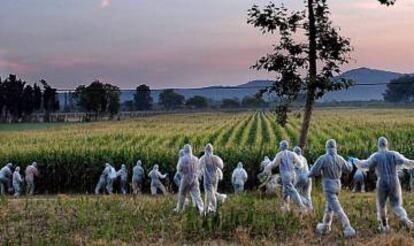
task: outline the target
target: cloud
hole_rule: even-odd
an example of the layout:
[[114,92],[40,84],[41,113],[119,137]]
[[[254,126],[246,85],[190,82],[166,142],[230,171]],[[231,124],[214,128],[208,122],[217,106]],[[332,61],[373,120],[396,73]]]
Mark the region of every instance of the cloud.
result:
[[101,0],[100,8],[101,6],[101,8],[105,8],[109,6],[111,4],[112,0]]

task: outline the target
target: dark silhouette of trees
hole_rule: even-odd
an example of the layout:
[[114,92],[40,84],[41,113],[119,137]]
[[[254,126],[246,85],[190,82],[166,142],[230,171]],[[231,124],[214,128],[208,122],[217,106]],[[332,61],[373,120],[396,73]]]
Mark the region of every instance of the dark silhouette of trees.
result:
[[[299,143],[300,147],[305,147],[313,109],[316,100],[328,92],[347,88],[354,83],[348,80],[331,80],[334,76],[340,72],[340,66],[348,62],[348,54],[352,50],[349,39],[342,37],[329,19],[330,15],[326,0],[307,0],[304,11],[290,11],[283,6],[279,7],[272,3],[261,9],[255,4],[248,12],[248,22],[259,29],[264,33],[279,33],[280,41],[273,47],[273,53],[268,54],[257,61],[253,68],[276,73],[275,80],[272,86],[261,92],[270,92],[276,94],[280,100],[280,105],[277,109],[278,121],[282,125],[286,123],[288,109],[290,104],[302,93],[306,93],[305,109]],[[302,72],[308,70],[304,77]]]
[[227,99],[223,99],[221,104],[220,107],[225,109],[234,108],[238,108],[240,107],[240,103],[238,99],[236,98],[233,99],[229,98],[225,98]]
[[412,75],[408,75],[392,80],[387,86],[387,88],[383,96],[384,97],[384,101],[395,103],[409,103],[414,102],[414,76]]
[[187,99],[186,103],[185,103],[188,108],[197,109],[201,109],[206,108],[210,105],[208,105],[208,100],[206,97],[195,95],[197,96],[192,97],[188,99]]
[[3,82],[0,78],[0,120],[5,121],[17,122],[22,121],[29,121],[33,113],[43,111],[45,112],[45,121],[48,121],[50,113],[59,109],[59,104],[57,90],[48,85],[46,81],[42,80],[43,90],[35,83],[33,86],[11,74]]
[[159,96],[159,104],[163,106],[164,108],[168,110],[181,108],[184,105],[185,97],[177,93],[172,89],[166,89],[161,92]]
[[139,111],[150,110],[152,107],[153,100],[151,96],[151,92],[150,87],[144,84],[137,86],[134,96],[134,101],[135,109]]
[[76,88],[74,96],[77,101],[78,105],[83,111],[95,113],[97,118],[104,114],[109,114],[112,116],[119,112],[120,104],[120,92],[119,87],[108,84],[105,84],[97,80],[88,86],[82,85]]
[[261,96],[247,96],[243,98],[241,103],[242,107],[250,108],[254,108],[261,107],[265,106],[266,103],[265,102]]
[[[304,10],[290,12],[284,6],[278,7],[272,3],[261,9],[255,4],[248,12],[248,22],[259,29],[264,33],[278,33],[280,37],[279,43],[274,46],[274,52],[259,59],[253,68],[266,70],[277,74],[273,85],[262,93],[269,91],[279,96],[282,104],[276,109],[278,122],[283,125],[287,122],[287,114],[290,103],[296,99],[301,92],[306,94],[305,110],[300,134],[299,145],[304,149],[306,145],[312,113],[315,101],[329,91],[341,90],[352,86],[353,82],[348,80],[332,80],[333,76],[340,72],[340,66],[348,62],[348,53],[352,50],[349,39],[342,37],[339,33],[339,29],[335,28],[330,20],[330,14],[326,0],[306,0]],[[394,4],[397,0],[377,0],[382,4],[389,6]],[[301,76],[303,70],[307,70],[307,75]]]
[[45,112],[44,117],[44,122],[50,122],[50,113],[59,110],[59,101],[57,91],[56,89],[51,87],[45,80],[40,80],[40,84],[42,84],[43,88],[43,107]]

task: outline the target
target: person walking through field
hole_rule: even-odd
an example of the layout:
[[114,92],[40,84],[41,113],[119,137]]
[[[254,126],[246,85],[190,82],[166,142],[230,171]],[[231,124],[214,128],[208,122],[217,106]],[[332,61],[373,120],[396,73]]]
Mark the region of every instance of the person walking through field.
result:
[[161,174],[159,170],[159,165],[157,164],[155,164],[153,168],[148,175],[151,179],[151,193],[152,195],[156,195],[158,190],[160,190],[163,194],[163,195],[167,194],[167,192],[165,186],[162,184],[161,179],[165,179],[167,176],[167,174]]
[[9,163],[1,169],[0,170],[0,195],[5,195],[8,190],[10,192],[11,187],[12,175],[12,169],[13,165],[10,163]]
[[409,219],[406,211],[403,206],[403,202],[400,181],[399,181],[397,169],[400,168],[414,168],[414,160],[410,160],[408,159],[398,152],[389,150],[388,145],[388,140],[384,137],[380,137],[377,143],[378,147],[378,151],[370,156],[367,160],[362,160],[352,159],[352,161],[358,168],[365,169],[374,169],[378,177],[376,189],[377,191],[377,218],[379,225],[379,230],[382,232],[387,232],[390,230],[387,217],[386,204],[388,199],[394,212],[402,223],[411,230],[414,229],[414,223]]
[[29,195],[33,195],[35,190],[35,177],[39,177],[39,172],[37,166],[37,162],[33,162],[32,164],[26,167],[25,173],[26,189],[26,193]]
[[200,168],[203,179],[205,195],[204,210],[205,213],[211,212],[215,213],[217,209],[217,199],[216,194],[217,190],[217,184],[219,181],[218,173],[218,169],[222,170],[224,166],[222,159],[218,156],[213,154],[213,145],[208,143],[205,149],[205,153],[200,159]]
[[338,198],[341,190],[341,177],[344,171],[351,173],[353,168],[352,164],[348,163],[344,158],[337,153],[337,147],[335,139],[331,139],[326,142],[326,154],[319,157],[311,169],[308,175],[311,178],[322,176],[322,185],[326,200],[325,211],[322,222],[317,225],[316,229],[319,234],[328,234],[331,230],[331,226],[334,214],[339,218],[342,224],[344,236],[347,237],[353,237],[356,233],[342,207]]
[[282,182],[283,198],[284,203],[281,209],[285,211],[290,211],[290,198],[303,210],[307,210],[307,207],[305,206],[299,193],[294,185],[296,182],[296,178],[295,167],[301,167],[302,165],[301,160],[297,154],[293,152],[288,150],[289,146],[288,141],[284,140],[279,143],[279,151],[276,155],[274,160],[269,164],[265,168],[265,172],[269,175],[271,175],[272,168],[279,167],[279,170]]
[[20,168],[18,165],[15,169],[14,173],[13,171],[13,176],[12,183],[14,191],[14,195],[15,197],[19,197],[21,195],[23,183],[23,180],[20,173]]
[[132,184],[133,194],[137,195],[137,194],[142,192],[143,184],[145,177],[145,172],[142,166],[142,163],[139,159],[133,169],[132,180]]

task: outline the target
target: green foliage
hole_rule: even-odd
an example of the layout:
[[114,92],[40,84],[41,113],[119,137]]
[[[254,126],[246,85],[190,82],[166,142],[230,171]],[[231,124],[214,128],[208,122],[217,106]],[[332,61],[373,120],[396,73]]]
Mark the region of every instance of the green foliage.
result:
[[177,93],[172,89],[166,89],[161,92],[159,96],[159,104],[161,105],[168,110],[181,108],[184,105],[185,97]]
[[195,96],[188,99],[187,99],[186,103],[185,103],[187,107],[196,109],[207,108],[208,106],[208,99],[206,97],[200,96]]
[[119,111],[120,105],[120,91],[119,87],[109,84],[105,84],[99,81],[93,81],[90,85],[86,86],[82,85],[77,87],[74,95],[76,100],[78,104],[84,111],[89,112],[94,112],[97,116],[107,113],[111,115],[115,115]]
[[150,87],[144,84],[137,86],[134,96],[134,101],[135,109],[139,111],[148,110],[149,110],[152,108],[152,104],[153,100],[151,96],[151,92]]
[[384,94],[384,100],[389,102],[398,103],[409,103],[414,101],[414,76],[412,75],[406,75],[399,78],[392,80],[388,85],[387,83],[387,88]]
[[[314,16],[307,15],[305,11],[290,11],[283,6],[276,6],[273,2],[261,9],[255,4],[248,12],[248,23],[258,28],[264,33],[273,33],[278,32],[280,39],[273,49],[273,53],[263,56],[251,67],[258,70],[265,70],[269,72],[274,72],[276,76],[272,86],[261,91],[263,93],[274,93],[280,101],[280,105],[277,109],[278,115],[278,123],[284,125],[287,121],[288,106],[299,97],[300,94],[304,92],[312,101],[323,96],[328,91],[340,90],[351,86],[354,82],[346,80],[332,80],[335,74],[340,72],[339,67],[348,62],[348,55],[351,50],[350,41],[346,38],[340,36],[338,29],[334,27],[329,18],[330,13],[327,4],[325,0],[317,0],[311,3],[314,12]],[[313,80],[308,79],[312,74],[302,75],[303,71],[309,68],[312,63],[322,66],[319,72]],[[300,35],[304,35],[308,39],[314,38],[308,43],[304,42]],[[310,57],[310,51],[313,47],[316,54],[316,58]],[[310,35],[312,25],[315,26],[316,31],[315,35]],[[315,43],[314,47],[309,46],[311,42]]]

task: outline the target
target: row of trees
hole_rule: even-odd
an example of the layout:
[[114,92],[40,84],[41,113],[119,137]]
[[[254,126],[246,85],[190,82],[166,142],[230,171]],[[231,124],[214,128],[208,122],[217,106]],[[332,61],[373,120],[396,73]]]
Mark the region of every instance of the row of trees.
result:
[[387,88],[384,94],[384,101],[395,103],[410,103],[414,102],[414,75],[408,75],[392,80],[388,85],[387,83]]
[[0,77],[0,120],[4,122],[9,121],[13,122],[24,121],[30,117],[31,117],[34,112],[44,112],[44,121],[47,122],[50,120],[50,113],[59,110],[59,104],[57,89],[51,87],[45,80],[40,80],[39,83],[29,84],[25,81],[17,78],[16,75],[11,74],[7,78],[3,80]]

